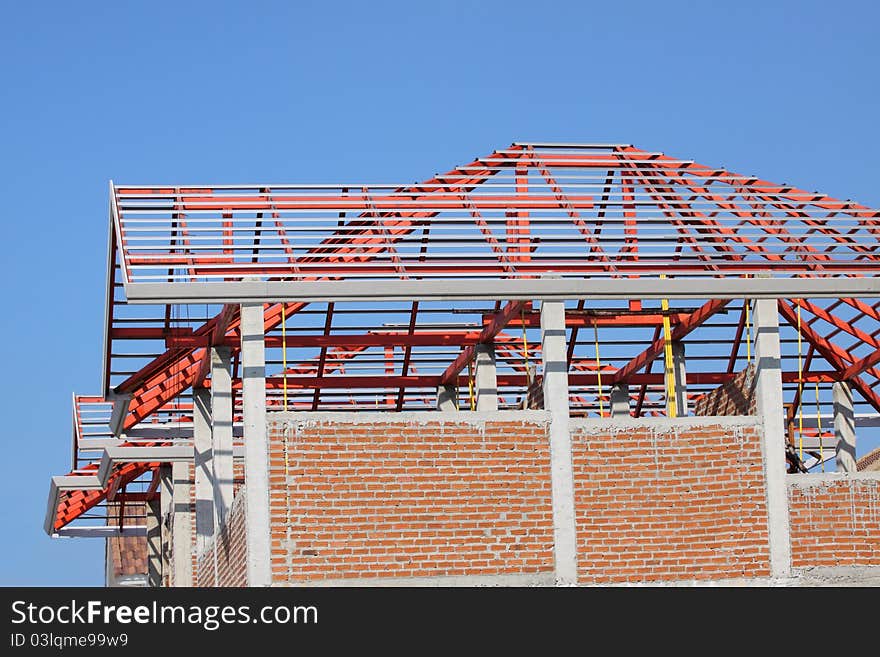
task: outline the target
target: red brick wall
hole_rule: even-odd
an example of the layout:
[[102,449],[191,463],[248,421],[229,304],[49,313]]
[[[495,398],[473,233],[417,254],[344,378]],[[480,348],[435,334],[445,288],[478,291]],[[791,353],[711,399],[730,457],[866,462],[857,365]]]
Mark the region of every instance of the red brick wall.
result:
[[819,566],[880,566],[880,480],[863,475],[857,477],[841,475],[802,475],[789,477],[789,500],[792,548],[792,565],[796,567]]
[[632,421],[612,432],[607,424],[595,421],[573,422],[572,440],[578,551],[579,582],[587,583],[705,579],[769,576],[768,525],[760,446],[760,424],[746,420],[741,424],[682,419]]
[[512,412],[510,421],[481,421],[473,417],[459,421],[430,419],[427,414],[341,414],[305,417],[272,413],[269,417],[270,455],[270,488],[273,581],[280,583],[327,579],[553,573],[553,541],[547,425]]
[[749,365],[731,380],[712,391],[696,399],[694,403],[694,415],[701,416],[735,416],[756,415],[756,397],[754,387],[754,367]]
[[[216,544],[207,549],[199,558],[196,578],[197,586],[216,586],[239,587],[247,586],[246,562],[247,558],[246,541],[246,488],[241,485],[234,500],[225,526],[218,534]],[[214,565],[215,552],[216,552],[218,581],[214,580]]]

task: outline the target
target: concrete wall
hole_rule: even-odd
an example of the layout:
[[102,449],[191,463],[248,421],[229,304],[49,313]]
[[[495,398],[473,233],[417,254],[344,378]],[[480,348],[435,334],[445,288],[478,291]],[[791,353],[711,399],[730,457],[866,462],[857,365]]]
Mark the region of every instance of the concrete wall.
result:
[[271,413],[269,417],[270,489],[273,582],[285,583],[374,578],[525,576],[553,572],[553,536],[547,427],[550,418],[543,412],[488,413]]
[[572,434],[578,549],[579,583],[645,582],[769,576],[768,522],[763,472],[761,468],[760,425],[753,418],[624,419],[613,424],[606,421],[572,421]]
[[789,502],[791,514],[792,566],[797,567],[828,566],[880,566],[880,472],[860,473],[842,473],[790,476],[788,480]]
[[199,557],[195,578],[198,586],[216,586],[239,587],[247,586],[246,565],[247,560],[246,541],[246,486],[241,486],[235,496],[225,525],[218,533],[216,541]]

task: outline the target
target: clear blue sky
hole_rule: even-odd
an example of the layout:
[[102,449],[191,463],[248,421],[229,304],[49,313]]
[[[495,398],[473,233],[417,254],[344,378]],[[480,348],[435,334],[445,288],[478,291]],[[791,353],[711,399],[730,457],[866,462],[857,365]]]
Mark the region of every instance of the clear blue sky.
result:
[[0,515],[0,585],[101,585],[102,541],[50,541],[41,529],[50,474],[64,473],[69,465],[70,393],[99,391],[108,179],[124,182],[413,182],[518,140],[620,141],[880,206],[878,4],[874,2],[519,2],[193,2],[6,2],[0,25],[0,178],[3,237],[3,448]]

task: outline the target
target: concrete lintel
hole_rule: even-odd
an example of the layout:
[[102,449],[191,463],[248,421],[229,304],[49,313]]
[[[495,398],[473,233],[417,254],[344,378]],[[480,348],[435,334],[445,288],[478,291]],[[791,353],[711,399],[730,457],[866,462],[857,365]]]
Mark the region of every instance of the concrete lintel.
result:
[[796,488],[801,489],[815,487],[823,487],[831,484],[849,481],[880,482],[880,471],[866,471],[862,472],[837,472],[815,473],[807,473],[791,476],[787,478],[787,484],[789,488]]
[[150,283],[125,283],[126,302],[137,304],[267,303],[289,301],[321,302],[366,301],[539,300],[602,299],[672,299],[750,298],[755,299],[842,297],[880,297],[880,277],[776,278],[714,278],[705,276],[661,280],[657,278],[622,279],[588,278],[400,280],[280,281],[253,281]]
[[246,509],[247,583],[249,587],[271,586],[270,520],[269,499],[269,477],[265,375],[265,340],[263,303],[241,305],[241,342],[242,396],[245,450]]

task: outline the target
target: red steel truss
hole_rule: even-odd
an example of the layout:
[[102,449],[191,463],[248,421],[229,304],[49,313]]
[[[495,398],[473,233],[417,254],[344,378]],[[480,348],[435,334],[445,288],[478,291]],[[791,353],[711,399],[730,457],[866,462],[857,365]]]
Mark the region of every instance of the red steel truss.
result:
[[[108,399],[129,399],[121,425],[125,431],[191,423],[191,388],[210,385],[208,357],[212,345],[232,348],[234,393],[240,389],[238,307],[234,305],[134,305],[126,301],[126,291],[141,284],[239,281],[460,280],[526,279],[548,274],[565,278],[748,277],[764,273],[795,278],[875,277],[880,269],[880,211],[859,204],[623,145],[515,144],[414,185],[111,186],[107,305],[102,395],[76,398],[72,476],[93,472],[101,441],[114,441]],[[293,410],[415,410],[432,408],[438,385],[458,385],[460,408],[468,407],[468,369],[476,343],[495,340],[502,408],[520,408],[541,362],[538,314],[530,302],[372,302],[367,298],[354,302],[266,304],[267,404]],[[711,299],[661,310],[659,301],[635,298],[620,302],[572,301],[567,316],[572,414],[599,414],[614,383],[629,383],[636,415],[665,413],[664,376],[652,363],[663,354],[662,322],[668,315],[674,339],[687,342],[688,397],[693,398],[729,379],[746,364],[751,340],[745,299]],[[793,418],[817,381],[822,388],[815,405],[830,413],[830,382],[850,381],[860,408],[880,413],[880,303],[872,299],[779,299],[788,420]],[[58,530],[121,490],[147,486],[152,464],[120,466],[107,489],[60,492],[53,527]]]

